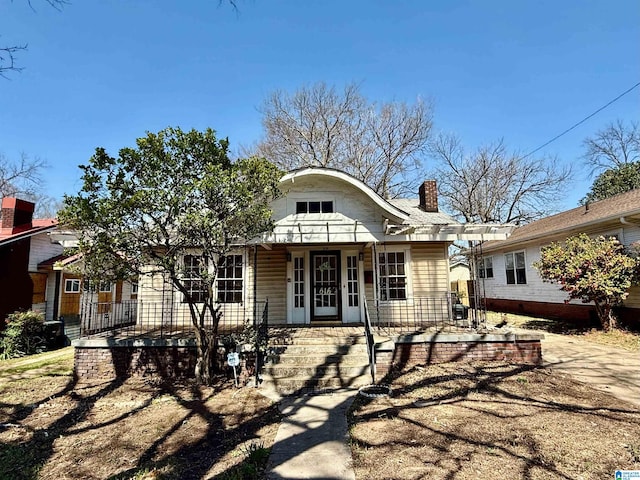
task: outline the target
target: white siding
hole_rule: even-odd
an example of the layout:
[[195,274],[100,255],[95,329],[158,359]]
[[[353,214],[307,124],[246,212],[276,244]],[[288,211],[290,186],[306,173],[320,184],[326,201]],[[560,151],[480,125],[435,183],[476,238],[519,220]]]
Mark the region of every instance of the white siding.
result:
[[29,261],[28,270],[31,272],[36,272],[40,262],[47,260],[63,253],[63,247],[59,244],[55,243],[51,243],[49,235],[45,233],[33,235],[31,238]]
[[[553,241],[563,241],[565,238],[551,237],[543,241],[530,242],[524,247],[509,247],[501,250],[486,252],[484,256],[492,256],[494,277],[485,279],[478,279],[484,286],[485,296],[488,298],[544,302],[564,304],[568,296],[565,292],[561,291],[558,284],[543,282],[537,270],[531,265],[540,259],[541,248]],[[527,283],[523,285],[506,284],[506,275],[504,254],[512,252],[525,250],[526,270]],[[632,226],[607,226],[605,227],[592,228],[585,232],[591,235],[617,235],[626,246],[640,240],[640,227]],[[632,288],[631,294],[624,305],[640,308],[640,288]],[[572,304],[582,304],[581,300],[571,300]]]

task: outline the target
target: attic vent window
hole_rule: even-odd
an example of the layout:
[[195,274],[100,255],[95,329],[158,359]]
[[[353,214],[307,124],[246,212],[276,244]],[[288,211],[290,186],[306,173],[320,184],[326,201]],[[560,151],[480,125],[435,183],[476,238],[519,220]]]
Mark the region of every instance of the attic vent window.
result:
[[333,201],[297,201],[296,204],[296,214],[313,213],[334,213]]

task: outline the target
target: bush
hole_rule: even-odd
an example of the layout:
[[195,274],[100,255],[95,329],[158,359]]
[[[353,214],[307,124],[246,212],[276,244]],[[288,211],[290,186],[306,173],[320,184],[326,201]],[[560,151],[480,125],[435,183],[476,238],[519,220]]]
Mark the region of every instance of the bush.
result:
[[26,311],[13,313],[7,316],[7,325],[0,338],[0,358],[5,359],[19,357],[41,352],[44,348],[44,341],[42,337],[42,332],[44,319],[42,314],[34,311]]

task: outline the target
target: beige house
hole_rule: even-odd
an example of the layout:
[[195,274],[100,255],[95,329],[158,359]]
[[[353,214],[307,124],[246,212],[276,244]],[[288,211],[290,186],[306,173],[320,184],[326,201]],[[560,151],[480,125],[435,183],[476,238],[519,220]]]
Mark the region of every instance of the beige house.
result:
[[[238,248],[233,254],[220,260],[216,295],[223,312],[223,323],[229,326],[237,325],[261,313],[268,301],[269,325],[345,325],[362,323],[368,314],[373,321],[394,323],[416,318],[446,319],[450,317],[451,304],[448,247],[455,240],[505,239],[511,230],[511,226],[462,224],[438,210],[436,182],[428,180],[421,185],[418,198],[385,200],[362,182],[343,172],[322,168],[305,168],[288,173],[281,180],[282,197],[273,202],[274,229]],[[187,305],[182,302],[182,295],[156,274],[139,279],[139,307],[162,312],[163,323],[188,317]],[[197,252],[186,252],[184,258],[186,273],[197,256]]]

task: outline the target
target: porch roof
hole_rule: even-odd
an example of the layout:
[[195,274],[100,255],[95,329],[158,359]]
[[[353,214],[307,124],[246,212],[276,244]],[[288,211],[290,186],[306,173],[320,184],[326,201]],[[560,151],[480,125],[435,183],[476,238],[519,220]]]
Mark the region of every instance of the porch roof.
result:
[[346,218],[338,219],[334,217],[330,220],[314,222],[279,222],[272,232],[264,233],[261,238],[250,242],[267,245],[271,244],[366,243],[375,243],[395,241],[420,242],[452,242],[458,240],[472,241],[503,240],[507,238],[516,226],[497,224],[462,224],[458,223],[428,224],[395,224],[386,219],[378,225],[366,225],[356,219],[350,219]]

